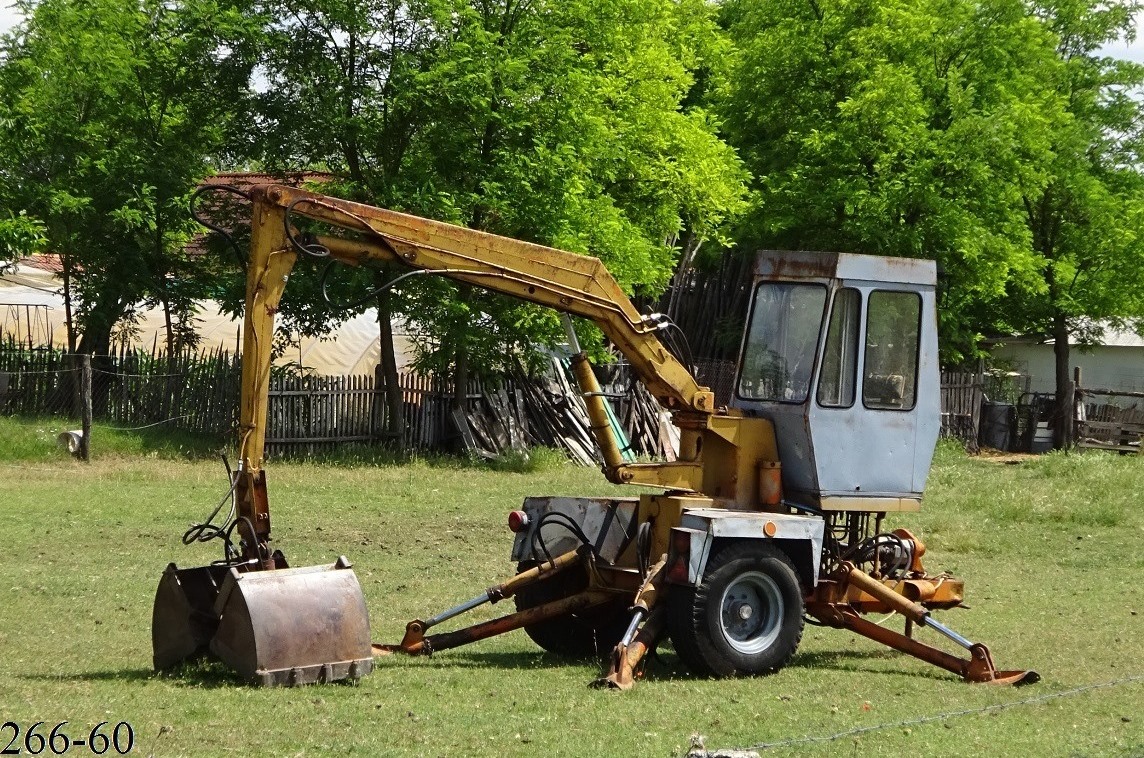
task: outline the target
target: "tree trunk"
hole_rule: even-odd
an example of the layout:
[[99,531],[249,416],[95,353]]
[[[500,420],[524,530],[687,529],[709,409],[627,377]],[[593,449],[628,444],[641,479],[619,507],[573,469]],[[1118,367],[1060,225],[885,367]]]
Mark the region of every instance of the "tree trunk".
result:
[[67,348],[69,354],[75,354],[77,349],[77,339],[74,321],[71,285],[71,268],[69,255],[61,255],[63,279],[63,291]]
[[1072,444],[1073,416],[1073,394],[1070,365],[1069,329],[1066,316],[1058,310],[1054,313],[1053,324],[1055,371],[1055,410],[1053,420],[1053,449],[1065,449]]
[[92,310],[84,326],[83,332],[79,339],[77,349],[78,353],[104,356],[108,355],[110,347],[111,332],[117,318],[108,318],[96,308]]
[[165,326],[167,355],[172,358],[175,354],[175,339],[172,321],[171,309],[169,300],[164,292],[161,298],[161,303],[163,311]]
[[[459,418],[465,418],[467,414],[467,394],[469,379],[469,365],[467,343],[465,336],[466,325],[458,327],[454,346],[454,374],[453,378],[454,386],[452,407],[461,414]],[[461,284],[458,287],[458,300],[463,303],[471,302],[471,285]],[[458,428],[455,451],[461,453],[465,452],[465,436],[467,429]]]
[[[403,414],[404,406],[402,389],[399,383],[392,328],[391,292],[387,290],[378,294],[377,305],[380,345],[380,372],[385,385],[386,421],[386,431],[389,442],[398,452],[404,450],[404,423]],[[375,283],[382,284],[388,277],[388,267],[375,274]]]
[[101,417],[106,413],[110,388],[109,377],[115,370],[110,357],[111,335],[115,325],[124,316],[125,306],[122,300],[109,295],[95,303],[84,319],[83,330],[78,342],[77,349],[78,353],[92,356],[92,365],[95,372],[92,399],[95,415]]

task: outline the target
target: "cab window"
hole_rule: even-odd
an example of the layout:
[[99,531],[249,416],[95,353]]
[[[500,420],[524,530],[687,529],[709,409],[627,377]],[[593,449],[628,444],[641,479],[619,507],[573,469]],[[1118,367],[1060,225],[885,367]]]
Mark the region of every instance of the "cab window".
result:
[[808,397],[826,298],[826,288],[820,285],[769,282],[759,285],[756,292],[738,386],[738,395],[748,399],[801,403]]
[[910,410],[915,406],[920,331],[921,299],[917,293],[890,291],[873,291],[868,298],[863,386],[863,402],[866,407],[877,409]]
[[849,407],[853,405],[856,393],[860,322],[861,297],[858,290],[851,288],[842,288],[835,294],[830,316],[817,393],[818,404],[825,407]]

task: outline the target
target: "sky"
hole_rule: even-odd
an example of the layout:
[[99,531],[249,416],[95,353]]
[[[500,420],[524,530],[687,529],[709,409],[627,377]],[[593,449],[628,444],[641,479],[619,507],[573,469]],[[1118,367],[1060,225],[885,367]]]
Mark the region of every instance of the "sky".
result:
[[[1136,40],[1130,45],[1126,43],[1121,43],[1107,47],[1105,51],[1108,56],[1124,58],[1138,62],[1144,63],[1144,14],[1138,19]],[[19,20],[19,15],[15,8],[8,4],[6,0],[0,0],[0,32],[5,32]]]
[[19,15],[15,9],[5,3],[3,6],[0,6],[0,30],[5,32],[19,20]]
[[1144,13],[1137,18],[1137,31],[1135,41],[1130,45],[1123,42],[1105,48],[1105,53],[1110,56],[1123,58],[1140,63],[1144,63]]

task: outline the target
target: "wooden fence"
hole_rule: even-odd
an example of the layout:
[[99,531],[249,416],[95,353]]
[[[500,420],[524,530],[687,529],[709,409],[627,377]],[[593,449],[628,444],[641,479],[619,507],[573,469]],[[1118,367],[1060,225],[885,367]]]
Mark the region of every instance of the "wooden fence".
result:
[[[240,367],[238,360],[222,350],[201,355],[186,354],[171,357],[154,353],[123,350],[107,356],[93,356],[92,361],[92,403],[94,418],[122,427],[165,424],[192,431],[209,433],[230,432],[238,405]],[[19,415],[59,415],[78,418],[80,405],[78,357],[49,349],[34,349],[0,343],[0,413]]]
[[[486,386],[474,381],[466,391],[466,407],[455,415],[453,386],[435,377],[403,373],[399,379],[403,397],[403,449],[422,451],[464,448],[488,455],[538,444],[562,448],[575,460],[587,464],[595,462],[596,452],[585,410],[563,363],[554,359],[549,371],[540,376],[527,376],[520,370]],[[93,414],[97,420],[126,428],[164,425],[219,438],[220,445],[232,437],[237,425],[240,367],[238,358],[226,352],[168,357],[155,353],[124,351],[92,359]],[[282,374],[272,374],[269,393],[267,455],[312,455],[346,444],[387,444],[384,386],[374,375],[335,377]],[[0,345],[0,413],[28,415],[56,414],[77,418],[80,399],[74,357],[55,351]],[[654,400],[623,363],[601,369],[601,382],[615,409],[615,424],[633,455],[672,457],[671,429]],[[982,396],[982,376],[974,373],[942,373],[941,380],[942,436],[960,439],[972,453],[977,450]],[[733,362],[713,360],[700,362],[700,380],[714,388],[721,404],[730,400],[734,376]],[[1100,427],[1110,422],[1094,410],[1084,437],[1108,442],[1113,432]]]
[[327,450],[333,445],[352,443],[371,443],[379,440],[381,427],[374,411],[383,404],[375,402],[376,391],[372,377],[361,375],[336,377],[314,376],[272,376],[269,397],[266,447],[268,456],[290,453],[312,454]]
[[[585,411],[577,393],[571,392],[566,365],[554,359],[548,374],[527,377],[522,370],[487,385],[473,381],[467,389],[465,408],[455,414],[453,385],[434,377],[402,372],[398,377],[403,399],[403,449],[420,451],[468,449],[489,455],[539,444],[562,448],[577,462],[595,464],[597,455]],[[96,420],[128,429],[163,426],[216,437],[221,445],[232,438],[237,425],[241,366],[238,358],[223,351],[202,355],[167,356],[156,353],[122,351],[92,359],[92,409]],[[388,442],[384,384],[372,375],[333,377],[276,373],[271,376],[268,403],[267,456],[315,454],[346,444],[384,444]],[[0,345],[0,413],[16,415],[57,415],[78,419],[81,404],[76,357],[53,350],[33,350],[13,344]],[[633,455],[670,456],[670,444],[664,432],[659,406],[623,365],[605,369],[602,382],[614,401],[617,428],[623,432]]]
[[78,418],[80,414],[78,366],[71,358],[57,351],[34,349],[16,349],[12,350],[0,348],[0,412],[23,415],[62,414]]
[[980,417],[983,398],[983,377],[977,373],[951,372],[941,372],[941,437],[960,439],[970,453],[976,453],[979,448]]

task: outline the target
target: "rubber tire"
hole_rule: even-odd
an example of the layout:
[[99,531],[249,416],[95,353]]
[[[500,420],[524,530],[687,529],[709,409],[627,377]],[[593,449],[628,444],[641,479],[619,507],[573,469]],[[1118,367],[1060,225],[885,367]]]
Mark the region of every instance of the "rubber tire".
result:
[[[730,543],[710,558],[701,583],[696,587],[674,586],[668,596],[669,609],[668,618],[669,632],[677,654],[694,673],[717,677],[769,674],[779,670],[788,663],[798,648],[804,625],[803,590],[796,570],[788,556],[772,544],[758,540]],[[777,620],[777,636],[759,651],[745,652],[732,646],[723,629],[722,604],[725,591],[743,577],[749,577],[756,572],[772,582],[783,604],[781,619]]]
[[[610,654],[625,632],[628,621],[624,603],[609,603],[604,605],[524,627],[525,633],[544,650],[560,656],[577,658],[604,657]],[[578,593],[587,587],[587,575],[581,567],[569,567],[556,575],[520,591],[513,596],[517,611],[525,610]],[[517,573],[535,567],[537,562],[527,561],[518,564]]]

